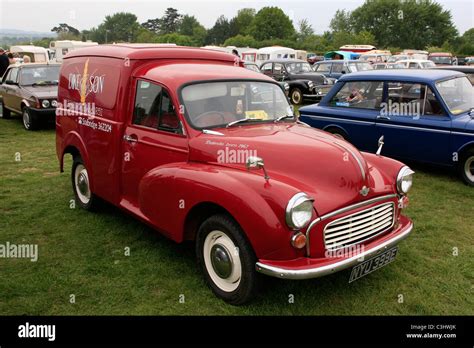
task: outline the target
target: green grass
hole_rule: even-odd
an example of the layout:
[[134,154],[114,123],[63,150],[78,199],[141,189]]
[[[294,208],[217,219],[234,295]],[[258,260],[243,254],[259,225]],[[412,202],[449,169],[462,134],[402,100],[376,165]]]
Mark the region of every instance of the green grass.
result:
[[[233,307],[216,298],[207,287],[195,263],[193,244],[177,245],[116,208],[107,205],[96,214],[70,208],[70,201],[73,197],[70,181],[71,159],[67,158],[65,173],[60,175],[56,156],[54,129],[25,132],[18,117],[11,120],[0,119],[0,243],[37,243],[39,247],[39,261],[0,258],[0,314],[5,315],[140,315],[384,315],[439,315],[474,314],[474,246],[474,189],[465,186],[452,172],[415,166],[416,176],[410,206],[406,213],[414,220],[415,230],[409,238],[401,243],[398,257],[395,262],[349,285],[347,271],[319,279],[300,281],[287,281],[266,277],[264,287],[256,300],[247,306]],[[131,256],[124,256],[124,247],[130,247]],[[69,303],[71,293],[76,296],[76,304]],[[294,295],[294,304],[288,303],[289,294]],[[21,161],[15,162],[16,152],[21,153]],[[459,248],[459,256],[453,256],[453,248]],[[185,304],[179,301],[181,293],[185,296]],[[400,293],[404,303],[398,303]]]

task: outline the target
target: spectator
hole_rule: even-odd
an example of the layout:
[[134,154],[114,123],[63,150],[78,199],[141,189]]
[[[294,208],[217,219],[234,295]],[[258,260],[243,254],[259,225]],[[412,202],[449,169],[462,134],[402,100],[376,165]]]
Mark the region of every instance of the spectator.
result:
[[9,61],[8,57],[5,51],[1,46],[0,49],[0,77],[3,76],[9,65],[10,64]]
[[10,64],[15,64],[15,61],[14,56],[11,52],[7,54],[7,56],[9,60],[9,64],[12,65]]
[[31,63],[31,60],[29,56],[25,55],[23,57],[23,63]]
[[233,54],[238,57],[240,58],[240,56],[237,50],[235,49],[232,50],[232,54]]

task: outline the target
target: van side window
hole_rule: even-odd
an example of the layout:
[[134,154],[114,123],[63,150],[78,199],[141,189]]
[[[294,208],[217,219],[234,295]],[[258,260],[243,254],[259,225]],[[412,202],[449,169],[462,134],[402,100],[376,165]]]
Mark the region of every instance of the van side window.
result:
[[158,129],[168,131],[179,134],[181,134],[181,129],[179,120],[176,114],[170,97],[169,96],[168,92],[158,85],[147,81],[138,81],[137,86],[134,112],[133,119],[133,124],[144,126],[154,129]]

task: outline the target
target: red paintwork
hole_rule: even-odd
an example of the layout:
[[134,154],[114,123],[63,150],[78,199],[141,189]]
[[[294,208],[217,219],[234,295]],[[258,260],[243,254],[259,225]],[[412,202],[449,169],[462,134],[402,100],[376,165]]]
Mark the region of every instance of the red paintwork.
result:
[[[92,191],[98,196],[124,209],[178,243],[193,236],[194,230],[186,231],[186,220],[199,204],[210,202],[223,208],[240,224],[259,259],[293,267],[302,267],[316,260],[305,258],[305,250],[297,250],[290,245],[291,232],[285,222],[285,209],[289,199],[298,192],[304,191],[315,199],[313,218],[346,206],[375,197],[396,193],[395,183],[397,173],[403,164],[390,159],[360,152],[349,144],[345,143],[358,157],[369,175],[364,182],[355,160],[342,149],[334,144],[335,138],[325,132],[294,123],[248,124],[227,129],[216,129],[225,136],[208,135],[189,127],[179,107],[178,89],[185,83],[198,80],[231,79],[255,79],[275,82],[266,76],[234,65],[235,56],[220,52],[171,46],[127,45],[94,46],[74,51],[65,58],[61,71],[59,86],[59,111],[66,100],[80,102],[80,91],[69,88],[69,74],[82,74],[86,61],[89,60],[87,74],[105,77],[101,93],[89,93],[84,102],[96,102],[102,116],[94,115],[57,116],[56,120],[57,138],[57,153],[62,171],[64,154],[72,150],[80,153],[89,172]],[[167,87],[187,135],[178,135],[130,125],[137,78],[158,82]],[[246,171],[244,164],[217,164],[217,150],[225,148],[226,144],[245,144],[263,158],[270,178],[268,182],[264,180],[262,171]],[[322,234],[312,232],[310,249],[319,262],[324,262],[324,247],[321,239],[313,236]],[[93,122],[102,122],[112,128],[110,132],[95,130],[78,123],[80,117]],[[397,231],[392,230],[366,243],[375,245]],[[130,144],[122,140],[124,135],[133,135],[139,138],[139,143]],[[365,185],[371,188],[368,196],[364,197],[358,192]],[[404,218],[400,220],[400,228],[406,227],[408,220]],[[124,153],[130,153],[130,161],[124,161]],[[184,199],[184,208],[179,206]]]

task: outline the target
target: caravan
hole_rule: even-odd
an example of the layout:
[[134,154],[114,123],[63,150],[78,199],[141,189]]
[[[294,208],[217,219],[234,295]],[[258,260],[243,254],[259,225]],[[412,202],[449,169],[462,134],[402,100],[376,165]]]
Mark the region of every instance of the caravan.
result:
[[276,59],[296,59],[296,51],[290,48],[279,46],[273,46],[269,47],[265,47],[258,50],[257,55],[256,63],[260,66],[266,61]]
[[81,48],[95,46],[99,43],[90,41],[82,42],[84,41],[64,40],[60,40],[58,41],[50,41],[50,51],[51,55],[50,59],[60,63],[63,61],[63,57],[68,53],[74,50]]

